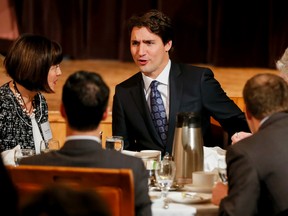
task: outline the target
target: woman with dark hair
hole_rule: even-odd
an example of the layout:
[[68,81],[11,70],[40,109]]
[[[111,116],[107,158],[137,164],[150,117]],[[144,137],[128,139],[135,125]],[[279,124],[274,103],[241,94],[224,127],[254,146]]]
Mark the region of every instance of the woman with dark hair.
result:
[[7,150],[12,149],[18,145],[22,148],[28,148],[35,149],[37,154],[41,152],[39,146],[41,140],[47,140],[53,137],[48,120],[48,107],[45,99],[41,92],[46,93],[53,93],[59,76],[62,74],[59,65],[63,58],[61,46],[57,43],[39,35],[24,34],[17,39],[12,45],[7,54],[4,60],[4,66],[8,75],[13,79],[0,87],[0,152]]

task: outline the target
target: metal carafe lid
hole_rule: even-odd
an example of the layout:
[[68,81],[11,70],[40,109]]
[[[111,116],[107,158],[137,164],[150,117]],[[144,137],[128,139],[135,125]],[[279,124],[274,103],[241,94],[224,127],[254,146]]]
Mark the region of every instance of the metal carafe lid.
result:
[[196,128],[201,127],[201,116],[199,112],[179,112],[181,113],[177,113],[176,120],[176,127],[182,127],[184,125],[189,127],[190,128]]

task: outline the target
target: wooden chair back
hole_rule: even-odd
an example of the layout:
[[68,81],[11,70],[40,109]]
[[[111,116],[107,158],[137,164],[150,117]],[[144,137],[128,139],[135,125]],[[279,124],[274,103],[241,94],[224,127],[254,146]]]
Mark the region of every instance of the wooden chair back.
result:
[[32,196],[50,185],[58,183],[73,187],[74,189],[81,188],[96,190],[106,201],[112,212],[112,216],[131,216],[135,215],[134,198],[134,182],[132,170],[126,169],[115,169],[93,168],[66,167],[48,166],[38,166],[23,165],[15,167],[11,166],[6,166],[19,193],[20,205],[26,202]]

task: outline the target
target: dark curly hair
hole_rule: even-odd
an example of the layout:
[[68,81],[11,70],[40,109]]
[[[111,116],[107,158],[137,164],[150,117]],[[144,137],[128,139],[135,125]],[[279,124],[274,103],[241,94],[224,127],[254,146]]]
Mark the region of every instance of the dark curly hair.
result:
[[170,18],[163,13],[157,10],[154,9],[149,11],[148,12],[137,15],[132,16],[128,21],[128,27],[129,35],[131,35],[132,29],[135,27],[147,27],[153,33],[159,36],[162,40],[164,44],[166,44],[170,41],[172,40],[173,41],[174,34],[173,30],[173,26]]

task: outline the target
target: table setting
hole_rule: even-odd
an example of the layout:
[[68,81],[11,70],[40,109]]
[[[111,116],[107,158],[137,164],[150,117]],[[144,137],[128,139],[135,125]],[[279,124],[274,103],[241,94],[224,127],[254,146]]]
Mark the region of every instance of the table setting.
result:
[[152,211],[153,215],[158,216],[166,215],[164,216],[181,215],[181,216],[201,215],[210,216],[218,214],[218,206],[211,203],[212,191],[212,186],[209,187],[207,186],[204,187],[200,186],[189,187],[190,184],[184,184],[184,185],[170,188],[172,189],[168,192],[166,197],[163,197],[159,189],[153,187],[149,189],[149,195],[152,202]]
[[[218,177],[216,172],[199,171],[201,172],[193,172],[192,175],[191,183],[182,184],[172,183],[172,184],[168,191],[167,190],[163,196],[163,191],[158,187],[149,187],[149,195],[152,202],[152,212],[154,216],[168,216],[179,215],[184,216],[199,215],[212,216],[218,214],[218,206],[211,203],[212,191],[213,186]],[[158,179],[156,176],[156,182]]]
[[[187,216],[195,215],[200,216],[211,216],[218,215],[218,206],[211,203],[212,191],[213,186],[218,181],[222,181],[219,177],[219,164],[225,163],[225,157],[226,151],[218,147],[203,147],[203,157],[204,159],[203,170],[191,173],[190,179],[186,180],[184,183],[175,181],[175,173],[173,173],[173,168],[168,169],[171,173],[166,175],[164,183],[164,196],[163,193],[163,188],[158,183],[159,179],[159,175],[158,171],[162,169],[158,165],[165,160],[165,155],[161,161],[161,152],[152,150],[141,152],[134,152],[123,150],[122,153],[142,158],[150,177],[148,184],[149,186],[149,193],[152,203],[152,210],[153,216],[172,216],[176,215]],[[167,160],[172,160],[172,158],[167,158]],[[175,166],[172,162],[172,167]]]

